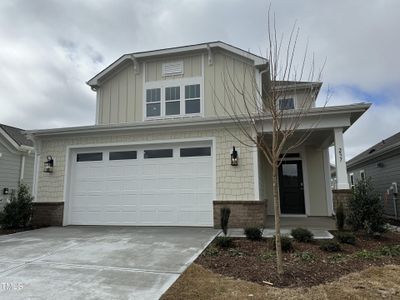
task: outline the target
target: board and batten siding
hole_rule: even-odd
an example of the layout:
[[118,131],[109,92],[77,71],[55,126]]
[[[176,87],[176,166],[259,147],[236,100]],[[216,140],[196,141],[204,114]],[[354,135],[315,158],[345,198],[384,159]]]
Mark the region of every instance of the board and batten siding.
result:
[[[398,150],[397,153],[393,153],[389,156],[384,156],[379,159],[374,159],[373,161],[367,162],[361,165],[354,168],[348,168],[348,174],[353,173],[355,184],[361,179],[360,171],[364,170],[366,178],[371,178],[375,191],[377,192],[382,201],[385,210],[385,214],[391,216],[395,216],[395,210],[392,192],[388,197],[385,197],[385,194],[390,187],[393,182],[397,183],[400,190],[400,153]],[[400,218],[400,201],[398,198],[396,202],[398,218]],[[378,163],[383,163],[383,167],[378,167]]]
[[[252,61],[243,57],[220,50],[214,50],[212,54],[212,63],[208,63],[208,56],[207,52],[181,56],[167,57],[155,60],[148,60],[138,63],[138,70],[134,70],[133,62],[128,62],[122,67],[107,78],[103,80],[97,91],[97,124],[110,124],[140,122],[144,120],[143,110],[144,100],[144,84],[152,82],[195,78],[202,78],[202,86],[201,90],[203,102],[203,117],[226,115],[225,108],[232,112],[243,113],[245,109],[242,100],[231,84],[235,84],[242,86],[244,81],[246,89],[250,93],[254,87],[253,81],[255,74],[255,69]],[[162,64],[174,61],[183,61],[183,74],[170,76],[162,76]],[[181,91],[182,96],[184,91]]]

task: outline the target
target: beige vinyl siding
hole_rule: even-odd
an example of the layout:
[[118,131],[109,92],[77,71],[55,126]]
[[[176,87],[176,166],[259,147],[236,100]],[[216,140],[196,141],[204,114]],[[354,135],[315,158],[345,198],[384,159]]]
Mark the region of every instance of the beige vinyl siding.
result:
[[[233,86],[233,83],[240,88],[244,84],[246,90],[251,95],[253,88],[253,82],[255,69],[250,60],[222,51],[214,51],[212,58],[213,62],[210,66],[207,61],[205,64],[204,71],[205,75],[204,82],[204,102],[205,116],[222,116],[227,115],[226,110],[230,113],[234,112],[238,114],[244,113],[245,111],[243,100]],[[251,106],[254,107],[253,103]]]
[[327,201],[326,196],[327,195],[325,178],[324,169],[324,150],[308,147],[306,149],[306,157],[308,173],[308,179],[310,202],[310,214],[313,216],[324,216],[328,215]]
[[[143,82],[153,82],[171,80],[198,78],[202,79],[201,95],[203,103],[203,113],[205,117],[226,115],[224,106],[230,113],[234,112],[239,114],[245,111],[242,99],[232,86],[233,82],[239,86],[245,82],[246,89],[250,94],[253,88],[252,80],[254,79],[255,69],[251,60],[220,50],[212,50],[212,63],[208,64],[208,52],[203,52],[184,56],[166,57],[162,59],[142,61],[138,62],[138,69],[136,73],[132,62],[127,62],[124,66],[102,81],[97,91],[98,110],[97,120],[98,124],[111,124],[144,121],[143,111],[144,99]],[[162,64],[179,60],[183,61],[183,74],[171,76],[162,76]],[[226,92],[224,81],[226,82],[226,87],[232,92]]]
[[25,155],[25,163],[24,170],[23,183],[27,184],[30,188],[32,192],[33,177],[34,171],[34,155],[32,154],[28,155]]
[[135,73],[132,63],[128,63],[124,67],[102,83],[97,92],[98,94],[99,107],[98,111],[99,117],[97,118],[99,124],[106,124],[127,123],[141,120],[142,116],[142,102],[143,88],[142,90],[143,80],[142,73],[140,72]]
[[[202,54],[196,54],[198,55],[186,56],[181,56],[169,58],[160,59],[153,61],[146,61],[145,74],[146,82],[149,82],[165,80],[170,80],[183,78],[200,77],[202,76]],[[162,67],[163,63],[173,62],[176,61],[183,61],[183,74],[179,75],[167,76],[162,76]]]

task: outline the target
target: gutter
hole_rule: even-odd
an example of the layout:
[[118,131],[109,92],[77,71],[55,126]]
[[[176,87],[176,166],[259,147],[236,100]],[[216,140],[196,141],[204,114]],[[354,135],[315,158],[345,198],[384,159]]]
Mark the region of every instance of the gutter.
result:
[[[235,121],[228,117],[221,118],[215,117],[209,118],[196,118],[172,120],[163,120],[138,122],[127,124],[118,124],[96,125],[50,129],[32,130],[25,131],[30,139],[34,137],[70,134],[79,133],[79,134],[88,133],[97,133],[118,131],[131,130],[151,129],[170,128],[208,126],[227,124],[233,124]],[[316,116],[337,114],[354,113],[363,113],[370,107],[371,103],[361,103],[352,105],[324,107],[320,108],[313,108],[307,115],[307,117],[312,117]],[[258,119],[255,121],[265,121],[272,120],[270,116],[259,117],[255,116]],[[244,115],[239,119],[244,122],[249,119]],[[286,117],[290,118],[291,114],[287,114]]]

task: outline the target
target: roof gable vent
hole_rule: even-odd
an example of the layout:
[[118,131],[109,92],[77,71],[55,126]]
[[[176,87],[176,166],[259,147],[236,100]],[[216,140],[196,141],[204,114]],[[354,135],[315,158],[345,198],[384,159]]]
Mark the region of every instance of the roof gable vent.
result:
[[164,63],[162,65],[162,76],[168,76],[179,75],[183,74],[183,61],[176,61],[172,62]]

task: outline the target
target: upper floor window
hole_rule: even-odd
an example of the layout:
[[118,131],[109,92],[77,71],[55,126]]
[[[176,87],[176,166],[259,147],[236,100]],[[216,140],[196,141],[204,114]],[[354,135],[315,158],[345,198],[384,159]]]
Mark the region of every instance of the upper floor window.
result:
[[294,109],[295,107],[294,99],[292,98],[287,98],[285,99],[279,99],[279,109],[282,110],[287,110]]
[[179,115],[180,113],[180,87],[178,86],[176,87],[169,87],[165,88],[165,114],[168,115]]
[[196,113],[200,113],[200,84],[197,84],[193,85],[189,85],[185,86],[185,110],[186,114]]
[[146,92],[146,115],[149,117],[160,116],[161,114],[161,97],[160,88],[155,88],[153,89],[147,89]]
[[350,187],[353,188],[354,188],[355,183],[354,182],[354,174],[352,173],[349,174],[350,180]]
[[363,182],[366,178],[365,177],[365,172],[366,171],[362,170],[360,172],[360,178]]
[[199,83],[191,84],[174,84],[175,80],[173,81],[156,83],[152,83],[151,87],[157,85],[160,87],[146,89],[146,97],[145,114],[146,118],[168,117],[179,116],[187,116],[199,114],[201,113],[201,87]]

